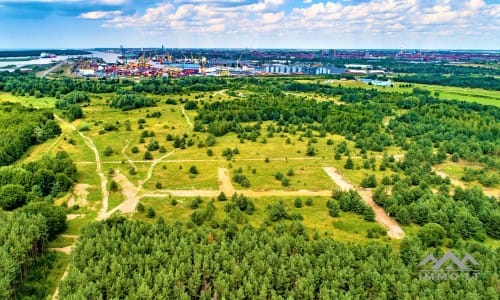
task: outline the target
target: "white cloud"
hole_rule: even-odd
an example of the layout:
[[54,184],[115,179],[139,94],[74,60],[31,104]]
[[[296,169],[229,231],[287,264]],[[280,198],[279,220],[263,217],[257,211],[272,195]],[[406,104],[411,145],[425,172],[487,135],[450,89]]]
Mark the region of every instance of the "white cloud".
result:
[[90,19],[94,20],[99,19],[107,19],[115,17],[121,15],[121,11],[90,11],[92,12],[88,12],[80,14],[79,18],[86,19]]
[[129,1],[127,0],[0,0],[0,3],[4,2],[13,3],[67,3],[73,3],[84,2],[87,4],[94,4],[115,5],[119,5],[124,4]]
[[367,37],[372,40],[383,39],[387,36],[400,37],[404,39],[418,38],[425,40],[435,37],[459,35],[464,32],[481,35],[480,28],[494,36],[495,28],[500,28],[500,4],[488,4],[482,0],[453,1],[449,0],[373,0],[362,2],[340,1],[317,1],[305,0],[306,7],[284,10],[286,0],[261,0],[252,4],[247,0],[180,0],[161,3],[147,9],[141,14],[126,16],[118,14],[112,16],[91,12],[86,18],[109,18],[104,21],[104,27],[132,27],[146,29],[156,32],[180,33],[206,33],[245,34],[249,37],[256,34],[268,36],[270,40],[275,36],[285,33],[293,33],[300,38],[325,37],[329,42],[332,36],[339,38],[355,32],[360,38]]

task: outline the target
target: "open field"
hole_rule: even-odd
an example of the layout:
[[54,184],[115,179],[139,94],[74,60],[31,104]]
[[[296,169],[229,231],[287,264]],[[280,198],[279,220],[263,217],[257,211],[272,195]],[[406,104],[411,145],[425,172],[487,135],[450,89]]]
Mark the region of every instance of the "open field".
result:
[[417,87],[428,90],[434,95],[438,95],[440,99],[449,100],[456,100],[469,102],[473,102],[486,105],[491,105],[500,107],[500,93],[497,91],[488,90],[476,88],[466,88],[446,86],[419,84],[412,83],[412,87],[400,87],[404,82],[393,82],[394,87],[384,87],[369,85],[358,81],[346,80],[340,80],[331,82],[332,85],[340,85],[348,87],[358,87],[370,89],[374,88],[381,91],[393,92],[411,93],[412,89]]

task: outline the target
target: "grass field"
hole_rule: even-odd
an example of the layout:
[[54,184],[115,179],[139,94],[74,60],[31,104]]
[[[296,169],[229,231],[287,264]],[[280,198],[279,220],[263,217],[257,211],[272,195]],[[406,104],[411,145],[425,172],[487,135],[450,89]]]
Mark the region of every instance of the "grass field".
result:
[[[242,187],[232,179],[232,185],[236,190],[269,191],[273,190],[294,191],[302,190],[319,191],[329,191],[337,187],[322,167],[334,167],[357,188],[365,176],[374,174],[379,184],[384,176],[390,176],[395,173],[389,169],[383,172],[378,169],[384,153],[368,151],[366,159],[361,158],[360,149],[354,148],[354,143],[339,135],[328,134],[322,137],[318,131],[312,131],[313,138],[307,138],[304,131],[297,130],[297,125],[289,125],[290,132],[276,132],[269,136],[267,129],[271,122],[262,122],[260,134],[256,141],[240,140],[234,132],[216,138],[216,144],[208,148],[204,144],[209,134],[202,132],[194,132],[189,122],[193,123],[198,112],[192,110],[182,111],[184,100],[215,101],[247,97],[251,91],[241,89],[179,95],[150,96],[159,100],[156,107],[142,108],[126,112],[108,107],[112,94],[91,95],[91,103],[84,107],[84,118],[68,124],[62,123],[63,135],[31,148],[18,163],[35,160],[46,154],[52,155],[61,150],[68,152],[78,167],[78,183],[87,184],[87,205],[71,213],[80,215],[68,222],[67,234],[78,234],[81,228],[96,218],[102,206],[101,180],[97,174],[96,156],[79,133],[71,128],[83,129],[81,133],[92,140],[100,156],[102,171],[107,177],[110,169],[119,170],[136,188],[141,188],[139,195],[159,193],[163,190],[219,190],[218,168],[227,168],[231,177],[241,171],[250,181],[250,188]],[[293,197],[283,197],[290,212],[300,212],[304,218],[303,224],[311,235],[315,232],[341,240],[361,242],[367,241],[366,231],[378,224],[365,222],[360,216],[344,212],[337,218],[331,218],[325,205],[327,198],[317,197],[313,199],[314,205],[295,209]],[[169,222],[190,220],[192,211],[189,207],[190,198],[177,198],[178,204],[173,207],[171,196],[143,198],[139,201],[146,207],[152,206],[158,216],[162,216]],[[442,99],[455,99],[497,105],[500,98],[497,92],[477,89],[471,90],[439,86],[417,85],[412,86],[429,89],[433,93],[437,91]],[[248,220],[253,226],[260,226],[267,218],[266,207],[279,199],[267,196],[254,199],[257,211]],[[41,107],[53,107],[55,99],[50,98],[18,97],[5,93],[0,93],[0,99]],[[355,81],[337,81],[330,84],[403,92],[411,92],[412,88],[401,88],[397,82],[393,88],[374,87]],[[347,142],[349,152],[355,166],[351,171],[344,168],[347,157],[343,154],[340,160],[334,160],[335,148],[343,141]],[[292,92],[290,94],[312,100],[340,102],[338,97],[331,97],[314,93]],[[463,173],[463,165],[447,163],[437,167],[457,178]],[[110,192],[108,203],[108,211],[126,200],[122,192]],[[152,159],[145,159],[145,153],[149,144],[155,140],[163,151],[151,150]],[[174,148],[174,143],[166,137],[185,137],[187,144],[184,148]],[[218,222],[226,217],[223,208],[225,204],[216,200]],[[392,145],[384,151],[390,155],[402,155],[405,151]],[[278,172],[290,180],[286,187],[274,177]],[[363,162],[371,157],[375,160],[375,168],[363,168]],[[228,148],[238,152],[228,159],[222,153]],[[135,213],[131,218],[151,221],[142,213]],[[306,153],[309,144],[315,149],[315,155],[309,157]],[[64,204],[70,198],[69,194],[57,200],[57,204]],[[386,238],[379,238],[397,247],[400,243]],[[167,98],[176,100],[178,105],[164,104]],[[411,236],[419,228],[405,227]],[[56,240],[53,245],[65,245],[66,240]],[[199,174],[191,174],[190,169],[194,165]],[[152,119],[151,114],[160,112],[162,116]],[[392,117],[385,117],[383,124],[387,123]],[[113,152],[106,153],[108,146]],[[209,199],[204,199],[203,208]],[[318,80],[306,80],[313,83]]]
[[331,82],[332,85],[339,85],[351,87],[359,87],[371,89],[372,88],[383,91],[390,91],[411,93],[413,89],[417,87],[428,90],[434,95],[438,95],[440,99],[449,100],[456,100],[468,102],[473,102],[486,105],[491,105],[500,107],[500,93],[497,91],[474,88],[467,88],[435,85],[417,84],[412,84],[412,87],[401,87],[402,82],[394,82],[394,87],[384,87],[369,85],[358,81],[346,80],[341,80],[337,81]]
[[15,96],[10,93],[2,92],[0,92],[0,101],[2,101],[20,103],[26,106],[31,106],[39,108],[53,108],[57,99],[49,97],[36,98],[33,96]]
[[[251,215],[244,214],[248,222],[255,227],[261,227],[268,217],[267,208],[270,204],[275,203],[281,199],[285,204],[289,213],[300,213],[304,219],[302,222],[311,238],[315,232],[322,236],[327,236],[339,240],[355,242],[366,242],[373,239],[367,239],[366,235],[368,230],[381,225],[375,223],[364,221],[361,216],[350,213],[341,212],[339,217],[334,218],[329,216],[326,204],[328,198],[322,197],[300,197],[303,203],[302,208],[295,208],[294,203],[296,197],[261,197],[253,200],[255,207],[255,212]],[[145,212],[133,214],[133,219],[151,222],[156,222],[158,216],[162,216],[168,224],[173,224],[177,221],[190,220],[190,217],[194,210],[190,208],[190,203],[195,198],[175,198],[177,205],[172,204],[173,197],[167,197],[163,198],[143,198],[140,202],[145,206],[146,210],[150,207],[154,208],[157,216],[155,218],[148,218]],[[229,216],[224,211],[224,206],[228,203],[215,200],[214,204],[216,208],[215,221],[219,223]],[[380,237],[379,240],[383,240],[396,247],[400,242],[384,237]],[[212,201],[208,198],[202,198],[203,201],[199,209],[204,209],[208,201]],[[311,198],[313,202],[312,207],[305,204],[307,198]],[[267,225],[272,227],[277,223],[270,223]],[[285,224],[290,224],[291,221],[285,221]]]

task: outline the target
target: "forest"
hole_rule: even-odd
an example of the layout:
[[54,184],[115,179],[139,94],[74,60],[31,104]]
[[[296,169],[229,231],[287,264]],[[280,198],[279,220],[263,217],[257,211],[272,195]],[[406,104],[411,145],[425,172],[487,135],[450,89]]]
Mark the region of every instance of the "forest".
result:
[[33,145],[40,144],[51,138],[57,136],[61,133],[61,129],[55,120],[50,110],[30,108],[25,107],[19,104],[2,102],[0,105],[0,137],[0,166],[5,166],[10,164],[19,159],[28,148]]
[[49,261],[44,261],[48,254],[45,250],[48,242],[54,239],[67,228],[66,221],[66,209],[60,206],[53,205],[53,198],[69,191],[76,177],[76,167],[67,153],[60,152],[54,157],[47,156],[38,161],[31,162],[21,166],[10,166],[0,167],[0,207],[7,211],[15,210],[9,213],[0,211],[0,270],[2,274],[0,278],[0,297],[5,300],[21,294],[27,295],[31,293],[47,293],[43,288],[39,291],[27,289],[24,284],[27,278],[32,275],[32,270],[38,268]]
[[60,289],[62,298],[132,298],[153,299],[158,295],[171,299],[351,299],[404,299],[417,297],[428,299],[497,299],[497,287],[495,282],[499,253],[476,243],[467,243],[456,249],[459,254],[467,252],[479,257],[481,277],[472,283],[462,275],[458,280],[438,282],[419,280],[414,276],[418,271],[419,257],[424,253],[432,252],[439,256],[444,252],[439,248],[426,248],[419,238],[403,241],[400,253],[385,245],[374,243],[363,245],[337,242],[331,239],[310,239],[307,235],[279,225],[274,231],[260,230],[247,225],[240,228],[230,226],[219,231],[206,227],[188,229],[183,224],[167,225],[160,220],[155,224],[131,221],[120,218],[114,218],[103,222],[91,224],[83,230],[81,240],[72,257],[70,272]]

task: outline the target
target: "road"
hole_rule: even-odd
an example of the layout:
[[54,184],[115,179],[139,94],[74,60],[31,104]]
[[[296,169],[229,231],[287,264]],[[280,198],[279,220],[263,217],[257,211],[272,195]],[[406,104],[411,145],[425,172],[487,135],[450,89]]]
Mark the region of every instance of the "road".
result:
[[40,77],[44,77],[46,76],[57,69],[58,68],[62,66],[67,63],[64,61],[62,62],[61,62],[44,71],[43,70],[40,74]]

